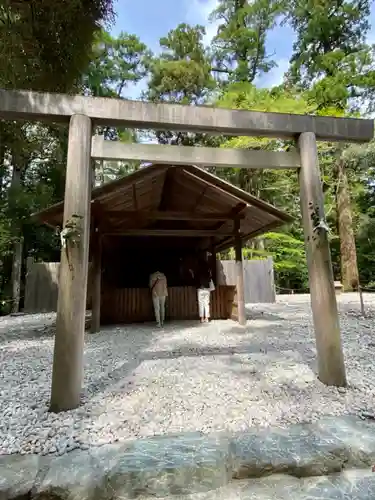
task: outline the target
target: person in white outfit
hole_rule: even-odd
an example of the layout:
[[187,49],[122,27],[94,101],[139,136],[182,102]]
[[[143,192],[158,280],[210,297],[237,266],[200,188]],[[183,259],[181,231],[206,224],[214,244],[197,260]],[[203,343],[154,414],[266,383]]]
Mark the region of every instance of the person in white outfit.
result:
[[158,271],[150,275],[149,284],[151,291],[154,310],[156,322],[158,327],[163,326],[165,319],[165,308],[166,298],[168,295],[167,281],[166,276],[162,273]]
[[213,283],[210,269],[206,259],[201,259],[198,264],[197,281],[197,294],[199,315],[201,323],[210,321],[210,303],[211,293],[215,288]]

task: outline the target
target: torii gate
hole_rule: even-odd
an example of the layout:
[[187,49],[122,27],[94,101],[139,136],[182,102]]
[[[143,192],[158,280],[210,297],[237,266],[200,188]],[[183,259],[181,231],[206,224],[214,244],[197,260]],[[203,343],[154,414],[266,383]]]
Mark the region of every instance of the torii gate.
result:
[[[64,209],[64,227],[78,215],[80,238],[80,244],[70,252],[70,263],[74,268],[74,273],[70,273],[66,252],[62,248],[51,398],[51,411],[71,410],[79,405],[83,374],[83,357],[89,242],[91,186],[91,159],[120,159],[154,161],[160,163],[226,166],[245,168],[299,169],[301,207],[308,266],[311,301],[317,349],[319,379],[327,385],[346,386],[346,378],[330,252],[325,220],[323,193],[321,183],[316,141],[368,142],[374,137],[374,125],[372,120],[272,113],[169,104],[155,104],[137,101],[19,91],[0,90],[0,118],[36,120],[69,123],[69,136]],[[119,126],[131,128],[200,132],[229,135],[275,137],[286,139],[296,139],[299,153],[231,150],[197,147],[184,147],[136,144],[130,145],[92,140],[92,127],[96,125]]]

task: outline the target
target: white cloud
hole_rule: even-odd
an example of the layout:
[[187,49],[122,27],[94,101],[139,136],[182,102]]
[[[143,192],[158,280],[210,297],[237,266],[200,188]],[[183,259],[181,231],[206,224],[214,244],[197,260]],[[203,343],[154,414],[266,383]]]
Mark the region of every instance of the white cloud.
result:
[[123,92],[123,97],[134,100],[138,99],[140,97],[141,93],[147,89],[147,83],[145,79],[142,79],[142,80],[135,84],[129,84],[129,85]]
[[369,18],[370,24],[370,28],[369,32],[367,36],[367,43],[371,44],[375,44],[375,6],[374,2],[372,2],[370,10],[370,20]]
[[218,0],[191,0],[191,1],[187,10],[186,15],[187,22],[191,24],[200,24],[206,27],[206,34],[204,38],[204,43],[208,46],[211,42],[213,37],[216,35],[218,23],[210,23],[208,20],[209,16],[214,9],[218,6]]
[[284,58],[277,60],[277,67],[273,68],[267,73],[256,79],[254,83],[258,86],[262,88],[271,88],[282,84],[284,75],[287,70],[288,70],[289,66],[289,59]]
[[372,45],[375,44],[375,27],[373,27],[369,33],[366,40],[368,44]]

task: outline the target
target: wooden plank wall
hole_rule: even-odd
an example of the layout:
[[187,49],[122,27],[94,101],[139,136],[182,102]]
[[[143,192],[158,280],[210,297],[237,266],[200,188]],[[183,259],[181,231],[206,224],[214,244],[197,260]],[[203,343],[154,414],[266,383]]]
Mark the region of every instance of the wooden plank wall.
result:
[[[58,285],[58,277],[59,263],[30,263],[28,267],[28,272],[26,280],[25,295],[25,312],[35,313],[56,311],[57,307]],[[271,303],[275,302],[275,293],[273,269],[273,263],[272,259],[258,260],[244,261],[244,267],[245,303]],[[236,282],[235,277],[235,261],[217,261],[217,285],[228,285],[235,286]],[[143,312],[146,318],[152,313],[152,307],[148,300],[143,300],[144,306],[148,310]],[[196,301],[189,292],[190,299],[185,298],[171,302],[177,309],[184,300]],[[174,316],[180,314],[178,310],[171,309],[171,314]],[[88,308],[90,308],[90,285],[88,288]],[[135,294],[130,300],[140,300]],[[186,308],[191,311],[192,305]],[[148,293],[147,288],[143,293]],[[89,284],[90,282],[90,272],[89,274]]]
[[[245,293],[245,303],[274,303],[276,299],[276,295],[274,281],[273,258],[267,258],[269,259],[243,260]],[[218,285],[235,285],[236,281],[235,260],[224,260],[222,261],[217,261],[217,281]]]
[[[59,271],[60,263],[52,262],[28,262],[27,271],[25,291],[24,311],[30,313],[56,312],[57,308]],[[90,308],[90,286],[88,286],[87,303],[88,308]],[[91,267],[89,264],[89,284],[90,282],[90,271]]]
[[[126,322],[128,323],[154,321],[154,316],[152,302],[149,289],[143,288],[133,288],[129,289],[104,289],[102,296],[101,319],[102,324],[110,323],[113,324]],[[166,320],[189,320],[198,319],[197,293],[195,287],[170,287],[168,290],[168,297],[166,305]],[[227,319],[231,317],[233,300],[235,291],[233,286],[219,286],[211,295],[211,315],[213,319]]]
[[56,311],[58,292],[58,285],[59,263],[49,262],[43,262],[41,263],[34,263],[30,265],[27,274],[24,305],[24,311],[30,313],[49,312]]

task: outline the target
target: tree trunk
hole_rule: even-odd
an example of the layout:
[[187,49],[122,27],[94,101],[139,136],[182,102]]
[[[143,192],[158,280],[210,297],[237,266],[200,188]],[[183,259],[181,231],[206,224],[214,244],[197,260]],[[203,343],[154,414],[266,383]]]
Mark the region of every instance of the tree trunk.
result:
[[[14,229],[15,240],[13,244],[13,248],[12,271],[11,276],[12,298],[12,307],[11,309],[12,313],[19,312],[20,299],[21,281],[22,262],[23,244],[23,238],[21,232],[21,227],[17,225]],[[13,190],[19,189],[21,182],[21,170],[17,164],[13,164],[13,169],[11,186]]]
[[264,237],[260,236],[261,237],[257,237],[254,241],[254,250],[258,250],[256,251],[262,252],[265,250],[265,246]]
[[16,313],[19,312],[20,302],[21,278],[22,263],[23,245],[23,237],[19,236],[18,240],[14,242],[13,250],[12,273],[11,279],[12,285],[12,313]]
[[352,213],[349,187],[348,180],[343,161],[339,160],[337,166],[337,176],[338,186],[336,200],[340,246],[341,278],[344,291],[357,290],[359,282],[359,275],[357,261],[357,256],[355,240],[353,228]]
[[3,137],[4,133],[3,131],[2,124],[0,124],[0,198],[4,197],[3,196],[4,173],[5,168],[4,167],[6,152],[5,142]]

